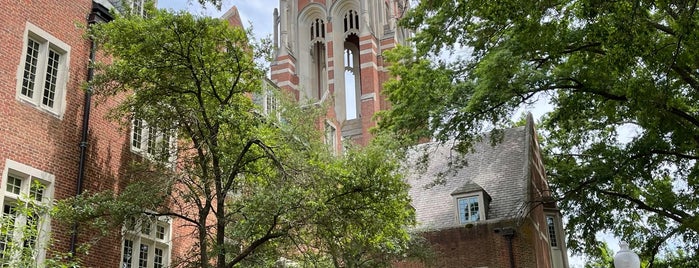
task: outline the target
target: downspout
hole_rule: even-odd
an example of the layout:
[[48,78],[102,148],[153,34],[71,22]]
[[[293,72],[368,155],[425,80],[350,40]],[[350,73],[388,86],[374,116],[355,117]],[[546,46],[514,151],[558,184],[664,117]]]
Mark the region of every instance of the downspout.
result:
[[515,231],[514,228],[510,227],[507,227],[503,228],[497,228],[493,231],[500,234],[505,238],[507,239],[508,243],[508,250],[509,256],[510,268],[515,268],[515,263],[513,247],[513,240],[515,235]]
[[[80,150],[79,159],[78,174],[76,182],[76,192],[75,197],[79,196],[82,192],[85,170],[86,155],[88,143],[89,126],[89,122],[91,106],[92,88],[89,84],[93,80],[94,74],[94,68],[93,63],[95,62],[96,54],[96,42],[89,36],[90,45],[89,56],[90,60],[88,66],[87,79],[88,87],[85,92],[84,97],[81,140],[79,144]],[[97,23],[110,21],[112,18],[107,9],[103,6],[93,1],[91,13],[87,16],[87,23],[89,27]],[[74,258],[76,251],[78,225],[77,221],[73,223],[70,242],[70,253],[71,258]]]
[[510,268],[515,268],[515,264],[513,248],[513,244],[514,232],[510,233],[512,234],[506,234],[505,236],[508,241],[508,247],[510,264]]

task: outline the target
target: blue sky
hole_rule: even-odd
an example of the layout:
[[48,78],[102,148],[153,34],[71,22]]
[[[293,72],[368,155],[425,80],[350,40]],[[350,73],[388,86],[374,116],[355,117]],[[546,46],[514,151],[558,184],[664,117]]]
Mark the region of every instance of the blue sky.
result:
[[279,5],[279,0],[222,0],[222,6],[220,11],[210,5],[203,7],[195,0],[158,0],[158,8],[163,8],[177,10],[186,10],[194,14],[205,15],[213,17],[220,17],[233,6],[237,7],[245,28],[249,28],[252,24],[254,34],[257,38],[261,38],[271,36],[272,30],[273,10]]

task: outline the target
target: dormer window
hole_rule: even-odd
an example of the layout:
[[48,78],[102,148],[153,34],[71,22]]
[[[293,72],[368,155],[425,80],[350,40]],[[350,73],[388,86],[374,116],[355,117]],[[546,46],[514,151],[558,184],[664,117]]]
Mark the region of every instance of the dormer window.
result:
[[457,198],[457,202],[459,218],[460,223],[463,224],[470,222],[475,222],[481,219],[480,215],[479,196],[469,196],[465,197]]
[[453,191],[451,195],[455,198],[456,207],[456,219],[459,224],[466,224],[478,222],[486,219],[486,210],[491,199],[486,191],[476,183],[469,182]]

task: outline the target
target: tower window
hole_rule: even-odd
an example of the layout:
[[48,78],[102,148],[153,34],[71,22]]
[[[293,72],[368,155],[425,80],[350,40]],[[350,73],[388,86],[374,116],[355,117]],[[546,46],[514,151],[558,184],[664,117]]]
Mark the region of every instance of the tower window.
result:
[[344,18],[344,31],[347,32],[350,30],[354,29],[355,30],[359,30],[359,17],[357,12],[353,10],[349,10],[346,14]]
[[311,35],[310,34],[310,39],[313,40],[317,38],[325,38],[325,25],[323,20],[321,19],[316,19],[311,25],[310,31]]

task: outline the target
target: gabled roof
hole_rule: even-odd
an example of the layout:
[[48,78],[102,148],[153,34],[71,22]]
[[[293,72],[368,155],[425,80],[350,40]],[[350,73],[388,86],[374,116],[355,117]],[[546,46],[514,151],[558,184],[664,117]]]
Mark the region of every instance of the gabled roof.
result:
[[230,26],[238,27],[243,28],[242,20],[241,19],[238,10],[236,6],[232,6],[221,18],[227,21],[228,21]]
[[[483,137],[482,141],[474,143],[473,152],[466,154],[461,154],[452,149],[448,144],[439,145],[435,143],[424,144],[417,147],[411,154],[408,161],[409,165],[406,178],[411,187],[409,193],[412,199],[412,205],[415,209],[418,223],[417,229],[440,229],[458,226],[456,218],[456,203],[453,194],[484,191],[492,198],[486,213],[486,220],[513,219],[523,214],[524,206],[527,199],[528,180],[527,132],[525,126],[504,130],[504,136],[502,141],[492,147],[489,136]],[[416,162],[426,152],[428,159],[426,169],[418,169]],[[465,160],[465,165],[459,165],[462,160]]]

